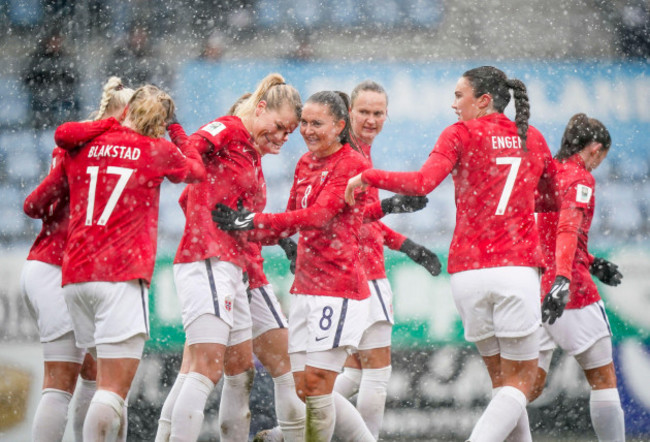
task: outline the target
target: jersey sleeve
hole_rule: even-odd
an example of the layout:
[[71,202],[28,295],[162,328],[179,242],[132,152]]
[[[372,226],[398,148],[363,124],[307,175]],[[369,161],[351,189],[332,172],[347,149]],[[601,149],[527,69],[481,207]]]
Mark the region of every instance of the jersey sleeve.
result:
[[[303,209],[291,210],[283,213],[273,214],[261,213],[255,215],[254,222],[256,228],[266,228],[282,233],[282,236],[289,236],[298,230],[307,229],[319,229],[324,227],[340,212],[347,206],[344,198],[345,190],[349,178],[359,173],[366,167],[367,163],[352,161],[340,161],[336,168],[336,173],[331,176],[327,186],[321,192],[312,206]],[[289,206],[294,198],[290,198]]]
[[397,193],[408,195],[418,195],[422,196],[427,194],[437,187],[452,170],[459,158],[459,148],[467,135],[465,127],[459,124],[455,124],[445,129],[438,139],[434,148],[426,161],[419,171],[409,172],[390,172],[374,169],[366,170],[362,175],[362,180],[370,185]]
[[[540,178],[535,194],[535,211],[539,213],[548,212],[557,212],[559,208],[557,181],[557,163],[552,158],[545,141],[543,145],[546,149],[547,152],[544,152],[544,159],[545,167]],[[543,140],[543,137],[539,137]]]
[[102,134],[114,126],[120,124],[116,119],[111,117],[106,119],[86,122],[70,122],[62,124],[55,130],[54,137],[57,146],[68,151],[75,149],[82,146],[98,136]]
[[186,143],[189,138],[181,124],[177,123],[173,123],[168,126],[167,130],[171,140],[176,146],[181,146]]
[[43,180],[27,197],[23,207],[25,214],[32,218],[43,218],[53,211],[55,206],[64,202],[68,199],[69,195],[68,184],[63,163],[63,158],[55,156],[53,159],[53,165],[49,173]]
[[578,240],[578,231],[583,219],[584,214],[581,209],[574,207],[565,207],[560,212],[557,233],[555,257],[557,270],[556,274],[571,279],[573,262],[576,252]]
[[364,205],[363,223],[377,221],[385,216],[385,215],[381,207],[381,201],[377,201],[370,204]]
[[175,183],[184,182],[189,183],[204,180],[206,176],[206,171],[201,157],[194,147],[187,142],[180,148],[163,139],[157,141],[168,149],[168,168],[165,175],[171,182]]
[[407,237],[393,230],[384,224],[380,223],[381,228],[381,232],[384,239],[384,244],[392,250],[399,250]]

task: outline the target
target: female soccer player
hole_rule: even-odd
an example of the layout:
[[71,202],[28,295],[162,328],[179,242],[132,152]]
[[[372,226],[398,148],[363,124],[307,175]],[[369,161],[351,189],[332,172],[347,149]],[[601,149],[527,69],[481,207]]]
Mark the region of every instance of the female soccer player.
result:
[[[432,191],[448,174],[453,172],[457,211],[456,226],[449,253],[449,270],[453,296],[464,326],[466,340],[475,343],[486,364],[494,389],[498,389],[470,436],[471,441],[503,441],[520,422],[520,440],[531,440],[526,410],[526,398],[534,384],[539,346],[540,312],[535,293],[539,293],[539,268],[543,265],[534,215],[535,204],[534,195],[544,173],[553,173],[551,154],[542,135],[528,124],[529,108],[525,85],[520,80],[510,79],[495,67],[485,66],[466,71],[457,82],[453,107],[460,121],[445,129],[420,171],[403,173],[368,170],[350,180],[346,193],[346,200],[354,205],[354,188],[369,185],[409,195],[424,195]],[[510,100],[510,89],[514,92],[516,114],[514,123],[502,113]]]
[[570,120],[565,130],[559,151],[555,156],[557,167],[557,184],[560,202],[560,212],[539,213],[538,219],[542,248],[546,259],[547,269],[542,278],[542,293],[546,293],[542,305],[542,318],[546,332],[541,344],[538,382],[532,399],[541,394],[549,368],[555,343],[570,355],[574,356],[582,368],[591,387],[590,408],[592,424],[599,441],[625,441],[624,413],[620,401],[612,355],[611,331],[604,306],[590,272],[600,277],[608,285],[618,285],[623,277],[615,265],[605,260],[591,256],[588,251],[588,235],[595,208],[595,181],[591,173],[605,158],[611,145],[610,133],[601,122],[584,114],[576,114]]
[[[87,123],[67,123],[59,127],[55,133],[56,145],[69,151],[63,163],[70,194],[70,225],[62,266],[62,280],[64,296],[72,321],[77,346],[90,349],[97,356],[97,390],[90,404],[83,430],[83,440],[116,440],[120,426],[123,404],[138,366],[149,330],[147,292],[154,268],[160,183],[166,177],[173,182],[202,180],[205,176],[205,169],[197,152],[190,147],[182,150],[162,138],[166,124],[174,111],[174,104],[169,96],[154,86],[147,85],[136,90],[128,104],[128,109],[122,127],[115,121]],[[88,142],[86,138],[93,128],[109,125],[105,132]]]
[[331,91],[323,91],[312,95],[305,104],[300,122],[300,130],[309,150],[298,162],[286,212],[277,214],[239,212],[221,204],[214,217],[222,229],[235,230],[260,229],[260,236],[287,237],[300,230],[294,283],[290,292],[296,295],[292,298],[289,327],[289,354],[299,396],[305,400],[307,412],[305,434],[307,440],[326,441],[331,439],[335,424],[344,425],[350,440],[374,440],[358,412],[345,398],[333,391],[334,382],[347,356],[347,348],[357,346],[362,334],[368,312],[368,304],[361,301],[369,296],[368,286],[359,257],[358,234],[364,213],[344,204],[344,190],[348,179],[368,167],[368,161],[350,145],[348,104],[347,95]]
[[[62,165],[65,155],[64,149],[54,148],[50,176],[25,199],[24,210],[30,217],[42,219],[42,228],[31,249],[21,275],[21,288],[29,310],[37,322],[44,353],[44,379],[42,396],[33,419],[32,440],[37,441],[56,441],[62,439],[67,421],[69,403],[75,391],[76,403],[73,413],[73,427],[76,441],[82,441],[83,422],[91,399],[96,389],[96,364],[91,355],[76,347],[71,319],[65,303],[61,286],[61,267],[68,229],[70,208],[67,184],[58,189],[47,187],[65,180]],[[104,86],[99,109],[94,116],[95,120],[120,117],[134,91],[124,87],[119,77],[111,77]],[[77,389],[77,379],[80,374],[81,378]]]
[[[386,275],[383,249],[384,245],[394,250],[400,250],[416,262],[424,266],[432,275],[437,276],[441,269],[440,261],[434,253],[391,229],[379,220],[362,224],[360,231],[361,260],[368,280],[370,292],[370,314],[367,328],[359,345],[359,351],[347,358],[344,372],[337,377],[334,389],[348,398],[358,392],[357,407],[373,436],[377,439],[381,427],[386,397],[386,390],[391,372],[391,336],[393,320],[392,291]],[[381,131],[388,114],[387,109],[388,97],[384,88],[374,81],[366,80],[357,85],[352,91],[350,116],[352,133],[357,144],[371,162],[371,149],[374,139]],[[379,202],[379,191],[371,186],[367,192],[367,205]]]
[[222,440],[244,440],[248,437],[250,418],[248,398],[253,378],[251,315],[246,292],[245,272],[250,259],[247,235],[225,232],[217,228],[211,217],[211,211],[218,202],[236,207],[241,204],[250,209],[262,210],[266,202],[265,185],[261,167],[261,156],[268,153],[278,153],[290,134],[297,126],[302,104],[298,92],[278,74],[269,74],[259,85],[251,97],[237,108],[234,116],[225,116],[205,125],[189,138],[185,145],[193,146],[203,155],[208,176],[206,181],[188,187],[185,204],[186,226],[175,258],[174,271],[176,286],[182,306],[182,317],[188,346],[189,368],[177,391],[171,414],[171,440],[197,440],[203,420],[203,411],[207,398],[225,370],[226,375],[219,416]]

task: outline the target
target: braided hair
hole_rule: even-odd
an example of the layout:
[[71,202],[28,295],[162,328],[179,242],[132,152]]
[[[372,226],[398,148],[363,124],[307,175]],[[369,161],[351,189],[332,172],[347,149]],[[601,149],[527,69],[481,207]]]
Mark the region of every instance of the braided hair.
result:
[[112,75],[103,86],[102,95],[99,108],[91,117],[94,120],[99,120],[105,118],[105,115],[112,114],[116,111],[124,108],[134,94],[134,90],[131,89],[124,86],[120,78]]
[[515,116],[515,123],[517,127],[518,135],[521,140],[523,149],[526,150],[526,143],[530,114],[530,108],[529,101],[525,84],[521,80],[515,79],[509,79],[503,71],[491,66],[483,66],[466,71],[462,76],[468,80],[474,91],[474,96],[477,98],[485,94],[491,95],[494,109],[499,113],[503,113],[511,99],[510,90],[511,88],[513,91],[516,115]]
[[592,142],[596,142],[601,143],[605,151],[609,150],[611,143],[611,137],[607,128],[599,120],[589,117],[583,113],[578,113],[571,117],[566,127],[561,141],[560,148],[555,157],[558,160],[564,160],[583,150],[586,146]]

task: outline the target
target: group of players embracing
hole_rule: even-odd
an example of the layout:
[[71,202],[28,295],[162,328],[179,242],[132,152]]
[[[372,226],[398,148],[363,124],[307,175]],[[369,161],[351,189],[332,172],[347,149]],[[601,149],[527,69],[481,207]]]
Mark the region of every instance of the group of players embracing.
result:
[[[371,147],[388,116],[388,95],[379,83],[366,79],[351,92],[319,91],[306,100],[278,74],[268,74],[252,93],[245,93],[228,112],[188,136],[176,119],[173,99],[151,84],[132,91],[113,76],[106,84],[99,109],[92,121],[66,123],[56,129],[51,171],[25,201],[25,213],[43,220],[43,228],[29,254],[21,279],[26,302],[37,321],[44,350],[45,380],[33,427],[34,441],[62,440],[72,394],[77,387],[73,424],[77,441],[126,441],[128,393],[149,335],[148,290],[155,262],[160,187],[163,179],[187,183],[179,200],[186,222],[172,268],[186,339],[180,371],[162,408],[155,441],[196,441],[200,437],[206,399],[223,376],[219,413],[220,441],[248,441],[250,429],[249,397],[254,376],[254,354],[273,378],[277,427],[257,433],[255,441],[378,440],[391,372],[392,291],[385,272],[383,246],[402,252],[437,277],[442,264],[434,252],[387,227],[380,219],[387,214],[415,212],[427,205],[427,195],[451,173],[455,187],[456,225],[447,260],[452,292],[468,341],[475,343],[491,376],[493,396],[468,439],[472,441],[532,441],[526,406],[542,392],[555,345],[577,358],[592,388],[590,410],[598,440],[624,441],[624,423],[612,360],[611,331],[592,274],[608,285],[618,285],[622,276],[614,264],[588,254],[587,237],[594,211],[594,180],[590,172],[603,161],[611,145],[610,135],[601,122],[579,113],[570,119],[554,159],[541,133],[528,123],[530,108],[525,85],[494,67],[484,66],[464,72],[456,84],[452,105],[459,121],[445,128],[419,172],[388,172],[372,168]],[[262,164],[264,154],[276,155],[297,127],[308,150],[297,163],[285,213],[265,213],[266,187]],[[281,245],[290,261],[294,279],[288,321],[263,270],[262,246]],[[513,122],[503,113],[513,93],[516,115]],[[396,193],[380,200],[379,188]]]

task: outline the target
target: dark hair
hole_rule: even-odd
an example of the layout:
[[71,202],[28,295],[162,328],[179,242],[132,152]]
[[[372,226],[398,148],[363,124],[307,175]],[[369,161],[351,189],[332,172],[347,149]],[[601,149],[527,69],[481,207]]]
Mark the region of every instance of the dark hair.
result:
[[384,95],[386,99],[386,103],[388,104],[388,96],[384,88],[378,83],[372,80],[364,80],[355,87],[352,91],[350,96],[351,98],[351,105],[355,102],[358,96],[361,92],[368,91],[379,93]]
[[517,79],[509,79],[503,71],[491,66],[483,66],[466,71],[462,76],[468,80],[474,91],[474,96],[477,98],[484,94],[488,94],[492,96],[494,110],[502,114],[510,101],[510,89],[512,89],[515,101],[515,111],[516,109],[515,121],[522,144],[522,148],[526,151],[526,143],[530,114],[530,110],[529,101],[525,84],[521,81]]
[[331,114],[335,119],[345,121],[345,126],[339,135],[339,141],[343,144],[350,144],[351,147],[361,153],[363,153],[354,141],[352,135],[351,137],[349,110],[350,106],[350,98],[346,93],[339,91],[322,91],[314,94],[308,98],[307,103],[315,103],[327,106]]
[[589,117],[583,113],[578,113],[571,117],[566,127],[561,141],[560,148],[555,157],[557,160],[564,160],[583,150],[589,143],[594,142],[601,143],[605,151],[609,150],[611,143],[611,137],[608,130],[599,120]]

